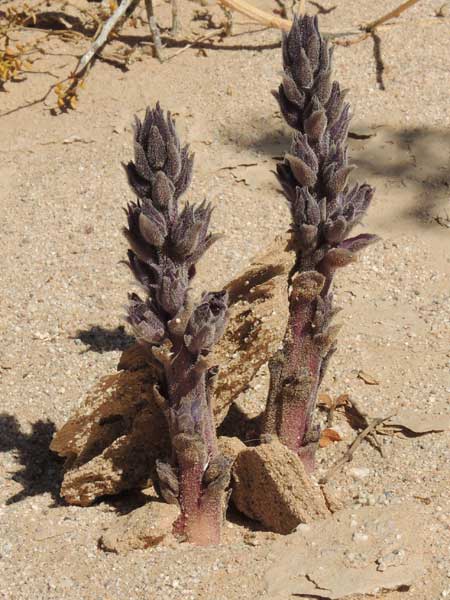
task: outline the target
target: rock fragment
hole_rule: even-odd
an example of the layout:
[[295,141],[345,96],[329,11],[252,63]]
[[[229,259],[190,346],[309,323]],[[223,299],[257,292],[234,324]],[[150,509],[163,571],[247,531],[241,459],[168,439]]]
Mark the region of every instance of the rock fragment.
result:
[[234,462],[239,454],[246,449],[245,445],[239,438],[235,437],[230,437],[222,436],[218,438],[218,443],[220,452],[227,458]]
[[131,372],[123,372],[104,378],[88,395],[79,409],[55,436],[50,446],[53,451],[66,458],[65,473],[60,493],[68,503],[87,507],[101,496],[115,494],[128,489],[146,487],[155,475],[155,461],[158,456],[168,452],[169,442],[166,420],[153,398],[154,373],[150,369]]
[[277,440],[252,448],[247,448],[239,453],[232,470],[233,490],[232,499],[237,509],[250,518],[258,521],[272,531],[284,534],[290,533],[301,523],[309,523],[314,520],[327,517],[330,513],[320,489],[311,479],[298,456]]
[[159,544],[172,536],[172,526],[178,515],[179,511],[178,507],[172,504],[167,504],[163,502],[152,501],[126,515],[119,518],[104,532],[99,541],[99,546],[107,552],[124,553],[137,549],[146,549]]

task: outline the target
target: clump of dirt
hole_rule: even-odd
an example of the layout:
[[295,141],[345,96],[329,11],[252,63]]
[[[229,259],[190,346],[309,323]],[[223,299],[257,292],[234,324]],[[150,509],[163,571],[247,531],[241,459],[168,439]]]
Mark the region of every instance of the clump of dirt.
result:
[[308,523],[313,520],[327,517],[330,513],[320,489],[311,479],[298,456],[274,438],[274,440],[254,448],[248,448],[238,454],[232,470],[233,487],[232,501],[239,510],[250,518],[260,522],[271,531],[284,534],[290,533],[301,523]]
[[147,503],[128,514],[120,517],[103,533],[99,541],[100,547],[107,552],[124,553],[134,550],[150,548],[166,541],[173,541],[172,532],[172,525],[179,513],[178,507],[174,505],[156,501]]

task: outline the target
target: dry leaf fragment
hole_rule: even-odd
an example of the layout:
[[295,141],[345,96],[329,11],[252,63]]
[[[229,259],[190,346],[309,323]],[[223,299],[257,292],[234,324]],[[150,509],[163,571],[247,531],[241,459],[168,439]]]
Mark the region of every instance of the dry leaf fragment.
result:
[[334,403],[330,395],[326,393],[323,393],[318,395],[318,405],[320,406],[324,406],[330,408],[334,405]]
[[379,385],[379,381],[377,380],[371,375],[361,370],[358,373],[358,378],[364,381],[366,384],[371,385]]
[[350,399],[350,395],[348,394],[341,394],[336,400],[334,404],[336,408],[341,406],[345,406],[349,404]]
[[341,441],[342,439],[341,435],[335,430],[330,428],[326,428],[321,433],[321,437],[319,441],[319,446],[323,448],[328,446],[334,442]]
[[328,393],[322,393],[318,395],[318,405],[325,407],[329,409],[334,409],[348,404],[350,399],[350,394],[340,394],[334,401]]

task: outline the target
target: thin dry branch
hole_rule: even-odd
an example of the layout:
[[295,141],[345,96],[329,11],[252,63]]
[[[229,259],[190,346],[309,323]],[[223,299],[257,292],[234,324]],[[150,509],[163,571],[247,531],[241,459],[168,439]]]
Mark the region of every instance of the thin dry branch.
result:
[[364,430],[360,432],[344,454],[329,470],[325,476],[320,479],[319,483],[323,485],[327,483],[344,465],[352,460],[355,452],[365,438],[376,431],[377,427],[391,418],[392,414],[388,417],[373,419],[369,425]]
[[74,76],[78,77],[82,75],[90,63],[108,40],[108,38],[112,32],[120,22],[126,18],[128,11],[132,12],[138,4],[140,0],[123,0],[121,4],[116,9],[107,20],[89,49],[80,59],[74,71]]
[[292,24],[290,20],[272,15],[252,6],[243,0],[219,0],[219,2],[222,6],[240,13],[259,23],[271,28],[277,28],[287,32],[290,30]]
[[[243,14],[253,20],[270,28],[276,28],[288,32],[291,28],[292,22],[288,19],[281,18],[254,7],[244,0],[219,0],[220,4],[229,9]],[[359,36],[353,40],[336,40],[336,44],[347,45],[358,43],[369,37],[370,33],[390,19],[397,17],[420,0],[408,0],[395,9],[372,22],[367,25],[360,26],[358,30],[354,30],[339,32],[323,32],[324,37],[333,38],[337,38],[351,36]],[[358,35],[361,30],[365,31],[362,35]]]
[[[286,32],[290,31],[292,24],[291,20],[272,15],[253,6],[244,0],[219,0],[219,2],[222,6],[245,15],[254,21],[263,25],[266,27],[279,29]],[[322,31],[323,36],[326,38],[335,38],[358,35],[360,30],[353,30],[338,32],[332,32]]]
[[193,41],[187,44],[181,48],[173,54],[166,59],[166,62],[174,58],[190,48],[194,46],[207,40],[217,36],[221,36],[225,34],[225,26],[207,34],[200,36]]
[[367,32],[371,32],[379,26],[391,19],[397,17],[401,14],[406,10],[416,4],[420,0],[408,0],[403,3],[393,10],[372,22],[361,28]]

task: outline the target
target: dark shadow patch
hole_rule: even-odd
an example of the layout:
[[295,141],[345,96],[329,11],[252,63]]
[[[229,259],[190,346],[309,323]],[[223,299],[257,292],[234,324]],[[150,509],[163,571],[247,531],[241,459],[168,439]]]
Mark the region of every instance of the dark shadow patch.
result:
[[254,446],[259,445],[259,440],[263,414],[258,415],[255,417],[250,417],[242,411],[240,407],[233,402],[224,420],[219,427],[217,431],[218,437],[222,436],[227,437],[237,437],[248,446]]
[[0,416],[0,452],[11,452],[22,467],[10,477],[24,488],[8,499],[5,504],[10,505],[21,501],[28,497],[50,493],[55,505],[62,503],[59,493],[62,477],[62,461],[50,451],[49,446],[56,430],[55,424],[49,420],[39,420],[32,424],[32,429],[30,433],[23,433],[16,417],[3,412]]
[[105,496],[101,498],[101,501],[112,507],[117,515],[122,516],[129,514],[145,505],[146,504],[152,502],[163,502],[158,496],[145,494],[140,490],[133,489],[131,490],[124,491],[114,496]]
[[78,339],[87,346],[86,352],[90,351],[100,353],[115,351],[122,351],[128,348],[135,343],[135,338],[127,334],[124,327],[122,325],[112,329],[107,329],[100,326],[94,326],[86,330],[79,330],[73,339]]
[[[408,188],[410,200],[399,205],[395,212],[395,217],[389,212],[389,220],[395,219],[414,220],[425,227],[433,226],[440,227],[439,220],[445,221],[448,210],[448,194],[450,186],[450,128],[414,127],[396,127],[358,123],[354,125],[357,133],[350,134],[349,147],[350,162],[358,167],[350,179],[362,182],[365,180],[377,187],[377,182],[372,181],[374,176],[388,183],[389,187]],[[291,146],[291,131],[275,123],[272,127],[273,131],[268,132],[267,121],[255,115],[255,130],[250,137],[240,135],[239,124],[228,126],[224,133],[240,149],[263,154],[273,159],[279,159]],[[379,191],[374,198],[379,198],[383,191]],[[375,214],[377,207],[373,207],[370,214]]]
[[226,517],[227,521],[237,526],[242,527],[246,529],[251,533],[256,532],[267,532],[268,529],[258,522],[247,517],[242,513],[237,510],[233,504],[232,499],[230,499],[226,513]]

